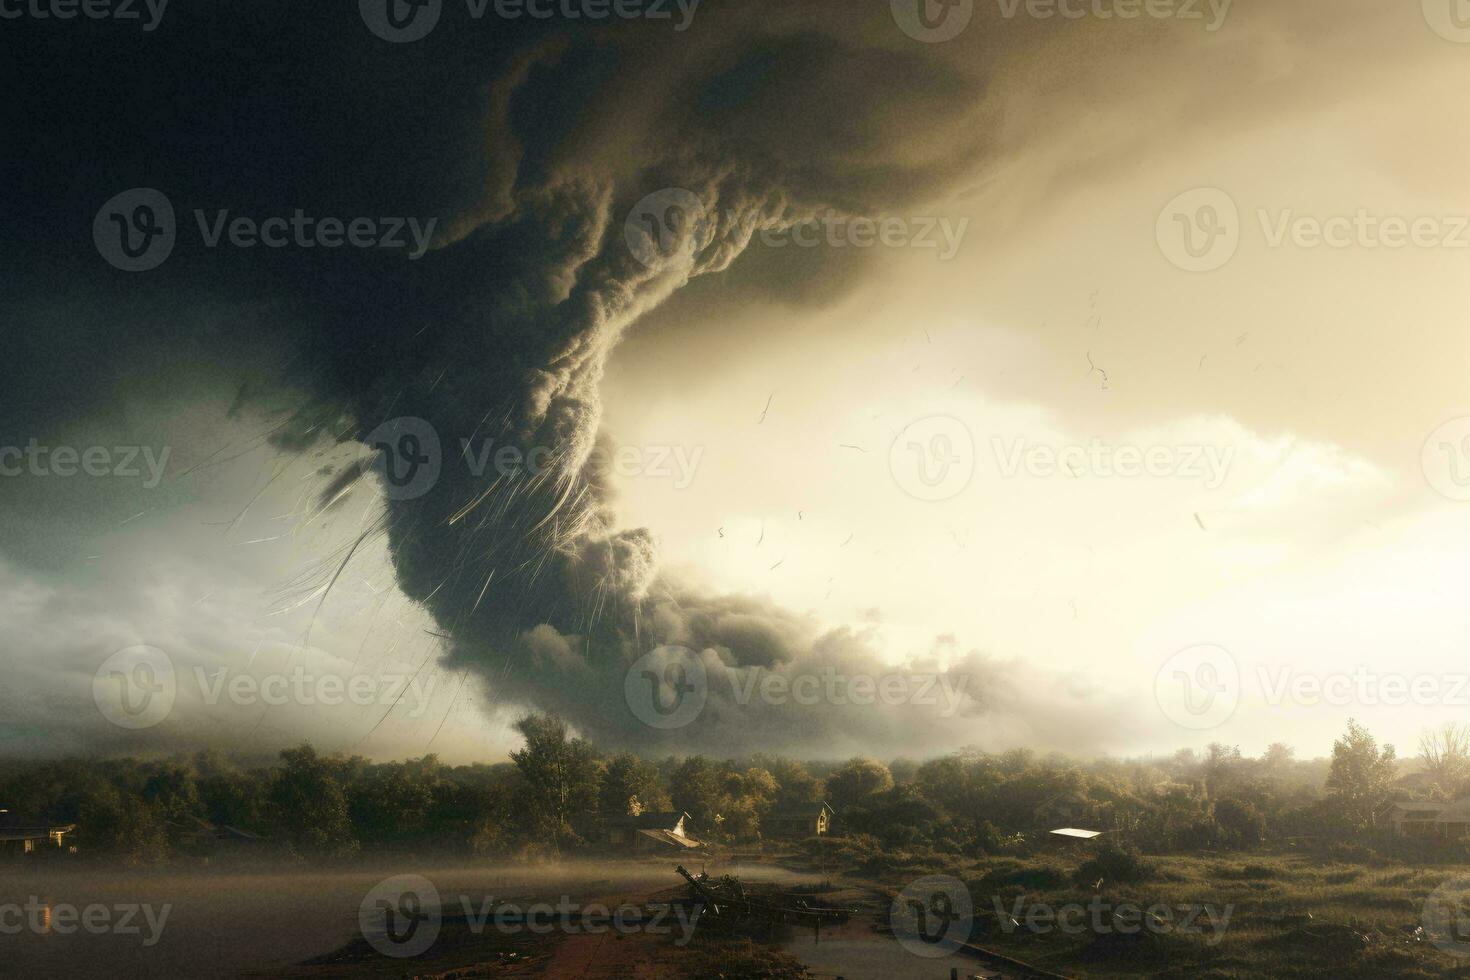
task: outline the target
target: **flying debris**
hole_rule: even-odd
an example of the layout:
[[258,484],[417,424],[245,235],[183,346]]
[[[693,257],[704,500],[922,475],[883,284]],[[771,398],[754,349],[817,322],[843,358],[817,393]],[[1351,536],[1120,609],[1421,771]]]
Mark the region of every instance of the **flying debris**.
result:
[[757,425],[763,424],[766,419],[774,399],[774,392],[768,398]]
[[1050,835],[1075,839],[1088,840],[1101,836],[1103,832],[1094,831],[1074,828],[1063,828],[1050,831]]
[[1196,522],[1202,531],[1209,531],[1199,514],[1195,512],[1194,517]]

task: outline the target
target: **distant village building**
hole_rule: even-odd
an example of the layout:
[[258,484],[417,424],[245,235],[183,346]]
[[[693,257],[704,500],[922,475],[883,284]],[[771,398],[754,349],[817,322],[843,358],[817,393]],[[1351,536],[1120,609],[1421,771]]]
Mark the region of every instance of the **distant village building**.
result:
[[761,828],[764,836],[780,838],[806,838],[830,833],[834,812],[826,802],[809,803],[791,804],[776,807],[762,819]]
[[214,853],[225,854],[258,850],[267,843],[265,839],[249,831],[226,825],[218,825],[194,815],[170,826],[171,835],[184,850],[195,853],[209,854]]
[[1387,825],[1394,836],[1399,837],[1439,840],[1459,840],[1470,836],[1470,798],[1452,802],[1397,802],[1390,805],[1384,813]]
[[0,810],[0,857],[13,858],[24,856],[60,853],[74,853],[76,849],[72,842],[76,824],[59,824],[26,817],[4,810]]
[[684,812],[646,812],[635,815],[603,815],[592,821],[592,825],[584,835],[594,843],[621,849],[631,853],[680,852],[697,849],[705,845],[689,834],[690,816]]

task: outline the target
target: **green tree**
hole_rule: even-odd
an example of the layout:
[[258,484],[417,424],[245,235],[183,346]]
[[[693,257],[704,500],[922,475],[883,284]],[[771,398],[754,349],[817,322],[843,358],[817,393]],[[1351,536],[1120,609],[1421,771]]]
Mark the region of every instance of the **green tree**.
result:
[[711,836],[721,833],[721,808],[724,798],[721,774],[705,757],[696,755],[686,759],[678,766],[670,780],[673,809],[689,813],[697,829],[696,833]]
[[1265,835],[1265,820],[1251,801],[1231,798],[1218,801],[1215,805],[1214,812],[1215,819],[1228,844],[1239,847],[1249,847],[1259,844]]
[[351,823],[346,785],[351,764],[339,758],[321,758],[310,744],[298,748],[283,750],[281,754],[282,765],[273,772],[269,796],[269,805],[276,828],[299,854],[321,857],[343,856],[356,852],[358,845]]
[[599,807],[605,813],[628,814],[634,799],[642,811],[667,811],[673,806],[668,794],[663,788],[657,768],[630,752],[620,752],[608,760],[603,773],[599,794]]
[[570,738],[566,721],[550,715],[532,714],[519,719],[514,726],[526,741],[524,747],[510,755],[529,789],[527,803],[536,831],[560,841],[573,836],[571,822],[574,815],[595,809],[598,801],[600,776],[596,753],[591,744],[580,738]]
[[1372,825],[1375,811],[1388,800],[1396,767],[1395,749],[1391,744],[1380,749],[1372,735],[1354,720],[1349,720],[1347,733],[1335,742],[1330,770],[1326,782],[1327,793],[1336,805],[1337,811],[1350,829],[1360,831]]
[[356,838],[363,843],[382,844],[402,844],[429,838],[432,833],[431,819],[439,799],[438,792],[442,769],[436,756],[430,755],[418,760],[373,766],[352,783],[349,794],[349,809]]
[[753,765],[770,773],[777,784],[776,805],[785,806],[802,803],[822,801],[825,789],[823,783],[811,774],[803,763],[788,758],[758,755],[751,760]]
[[887,766],[873,759],[860,757],[851,760],[827,778],[827,791],[830,802],[839,812],[845,808],[856,804],[871,796],[886,792],[894,787],[894,780]]

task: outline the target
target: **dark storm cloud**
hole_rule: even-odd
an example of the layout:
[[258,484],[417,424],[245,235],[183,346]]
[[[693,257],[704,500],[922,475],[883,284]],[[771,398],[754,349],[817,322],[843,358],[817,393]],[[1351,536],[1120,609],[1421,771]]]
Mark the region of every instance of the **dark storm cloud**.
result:
[[[13,272],[3,314],[22,354],[4,394],[5,442],[115,411],[125,398],[149,397],[150,384],[229,386],[238,405],[275,413],[274,445],[293,452],[359,439],[399,416],[427,420],[451,460],[467,438],[545,453],[546,468],[503,475],[450,464],[427,494],[389,502],[383,525],[401,587],[452,634],[451,666],[472,668],[501,702],[554,708],[610,740],[640,745],[671,739],[633,717],[622,695],[627,666],[658,644],[681,644],[708,661],[719,683],[706,713],[677,737],[683,745],[759,747],[800,737],[858,748],[960,735],[965,721],[1003,701],[1004,686],[985,661],[971,657],[940,673],[965,683],[954,713],[916,722],[908,711],[774,705],[725,695],[753,671],[882,673],[864,637],[817,633],[800,617],[762,599],[705,595],[662,576],[651,534],[619,527],[601,464],[600,382],[606,359],[629,329],[692,280],[729,271],[759,230],[783,228],[827,210],[875,215],[938,198],[982,158],[988,137],[975,118],[985,85],[896,31],[884,5],[854,13],[850,4],[708,4],[687,33],[643,23],[596,33],[528,22],[447,25],[419,44],[387,45],[365,32],[350,5],[334,11],[271,2],[182,8],[146,40],[37,30],[10,62],[6,126],[29,150],[1,233]],[[315,216],[434,219],[437,247],[421,258],[352,249],[205,248],[192,229],[195,208],[260,219],[299,208]],[[100,263],[87,238],[94,212],[107,197],[133,186],[162,189],[180,216],[180,243],[163,267],[131,276]],[[630,246],[625,222],[647,195],[673,188],[695,195],[704,219],[668,229],[677,246],[645,255]],[[800,283],[746,274],[752,289],[795,293]],[[324,478],[324,502],[358,482],[352,471]]]

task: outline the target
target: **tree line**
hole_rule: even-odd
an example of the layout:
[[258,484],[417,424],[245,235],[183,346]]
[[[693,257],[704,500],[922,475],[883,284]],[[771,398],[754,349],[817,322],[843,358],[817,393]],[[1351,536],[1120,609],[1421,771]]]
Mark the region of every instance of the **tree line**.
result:
[[649,760],[627,752],[604,753],[553,715],[530,714],[514,725],[523,742],[507,763],[449,766],[434,756],[385,764],[299,745],[265,764],[245,765],[213,751],[158,760],[92,758],[0,764],[0,808],[50,822],[76,824],[79,853],[142,864],[210,850],[218,828],[234,828],[263,847],[307,859],[346,859],[366,853],[442,852],[516,858],[572,853],[586,846],[585,833],[594,815],[678,811],[691,814],[690,833],[709,842],[741,844],[763,840],[763,822],[774,809],[823,800],[837,810],[836,832],[887,849],[922,850],[974,857],[1003,852],[1061,826],[1110,831],[1148,851],[1254,847],[1268,841],[1298,837],[1352,841],[1374,832],[1377,815],[1390,799],[1453,799],[1470,782],[1470,730],[1452,727],[1425,735],[1420,759],[1408,767],[1355,721],[1335,744],[1331,760],[1297,760],[1291,748],[1278,743],[1256,758],[1220,743],[1163,758],[1083,761],[1021,749],[997,754],[967,748],[932,760],[808,762],[771,754],[730,761],[695,756]]

